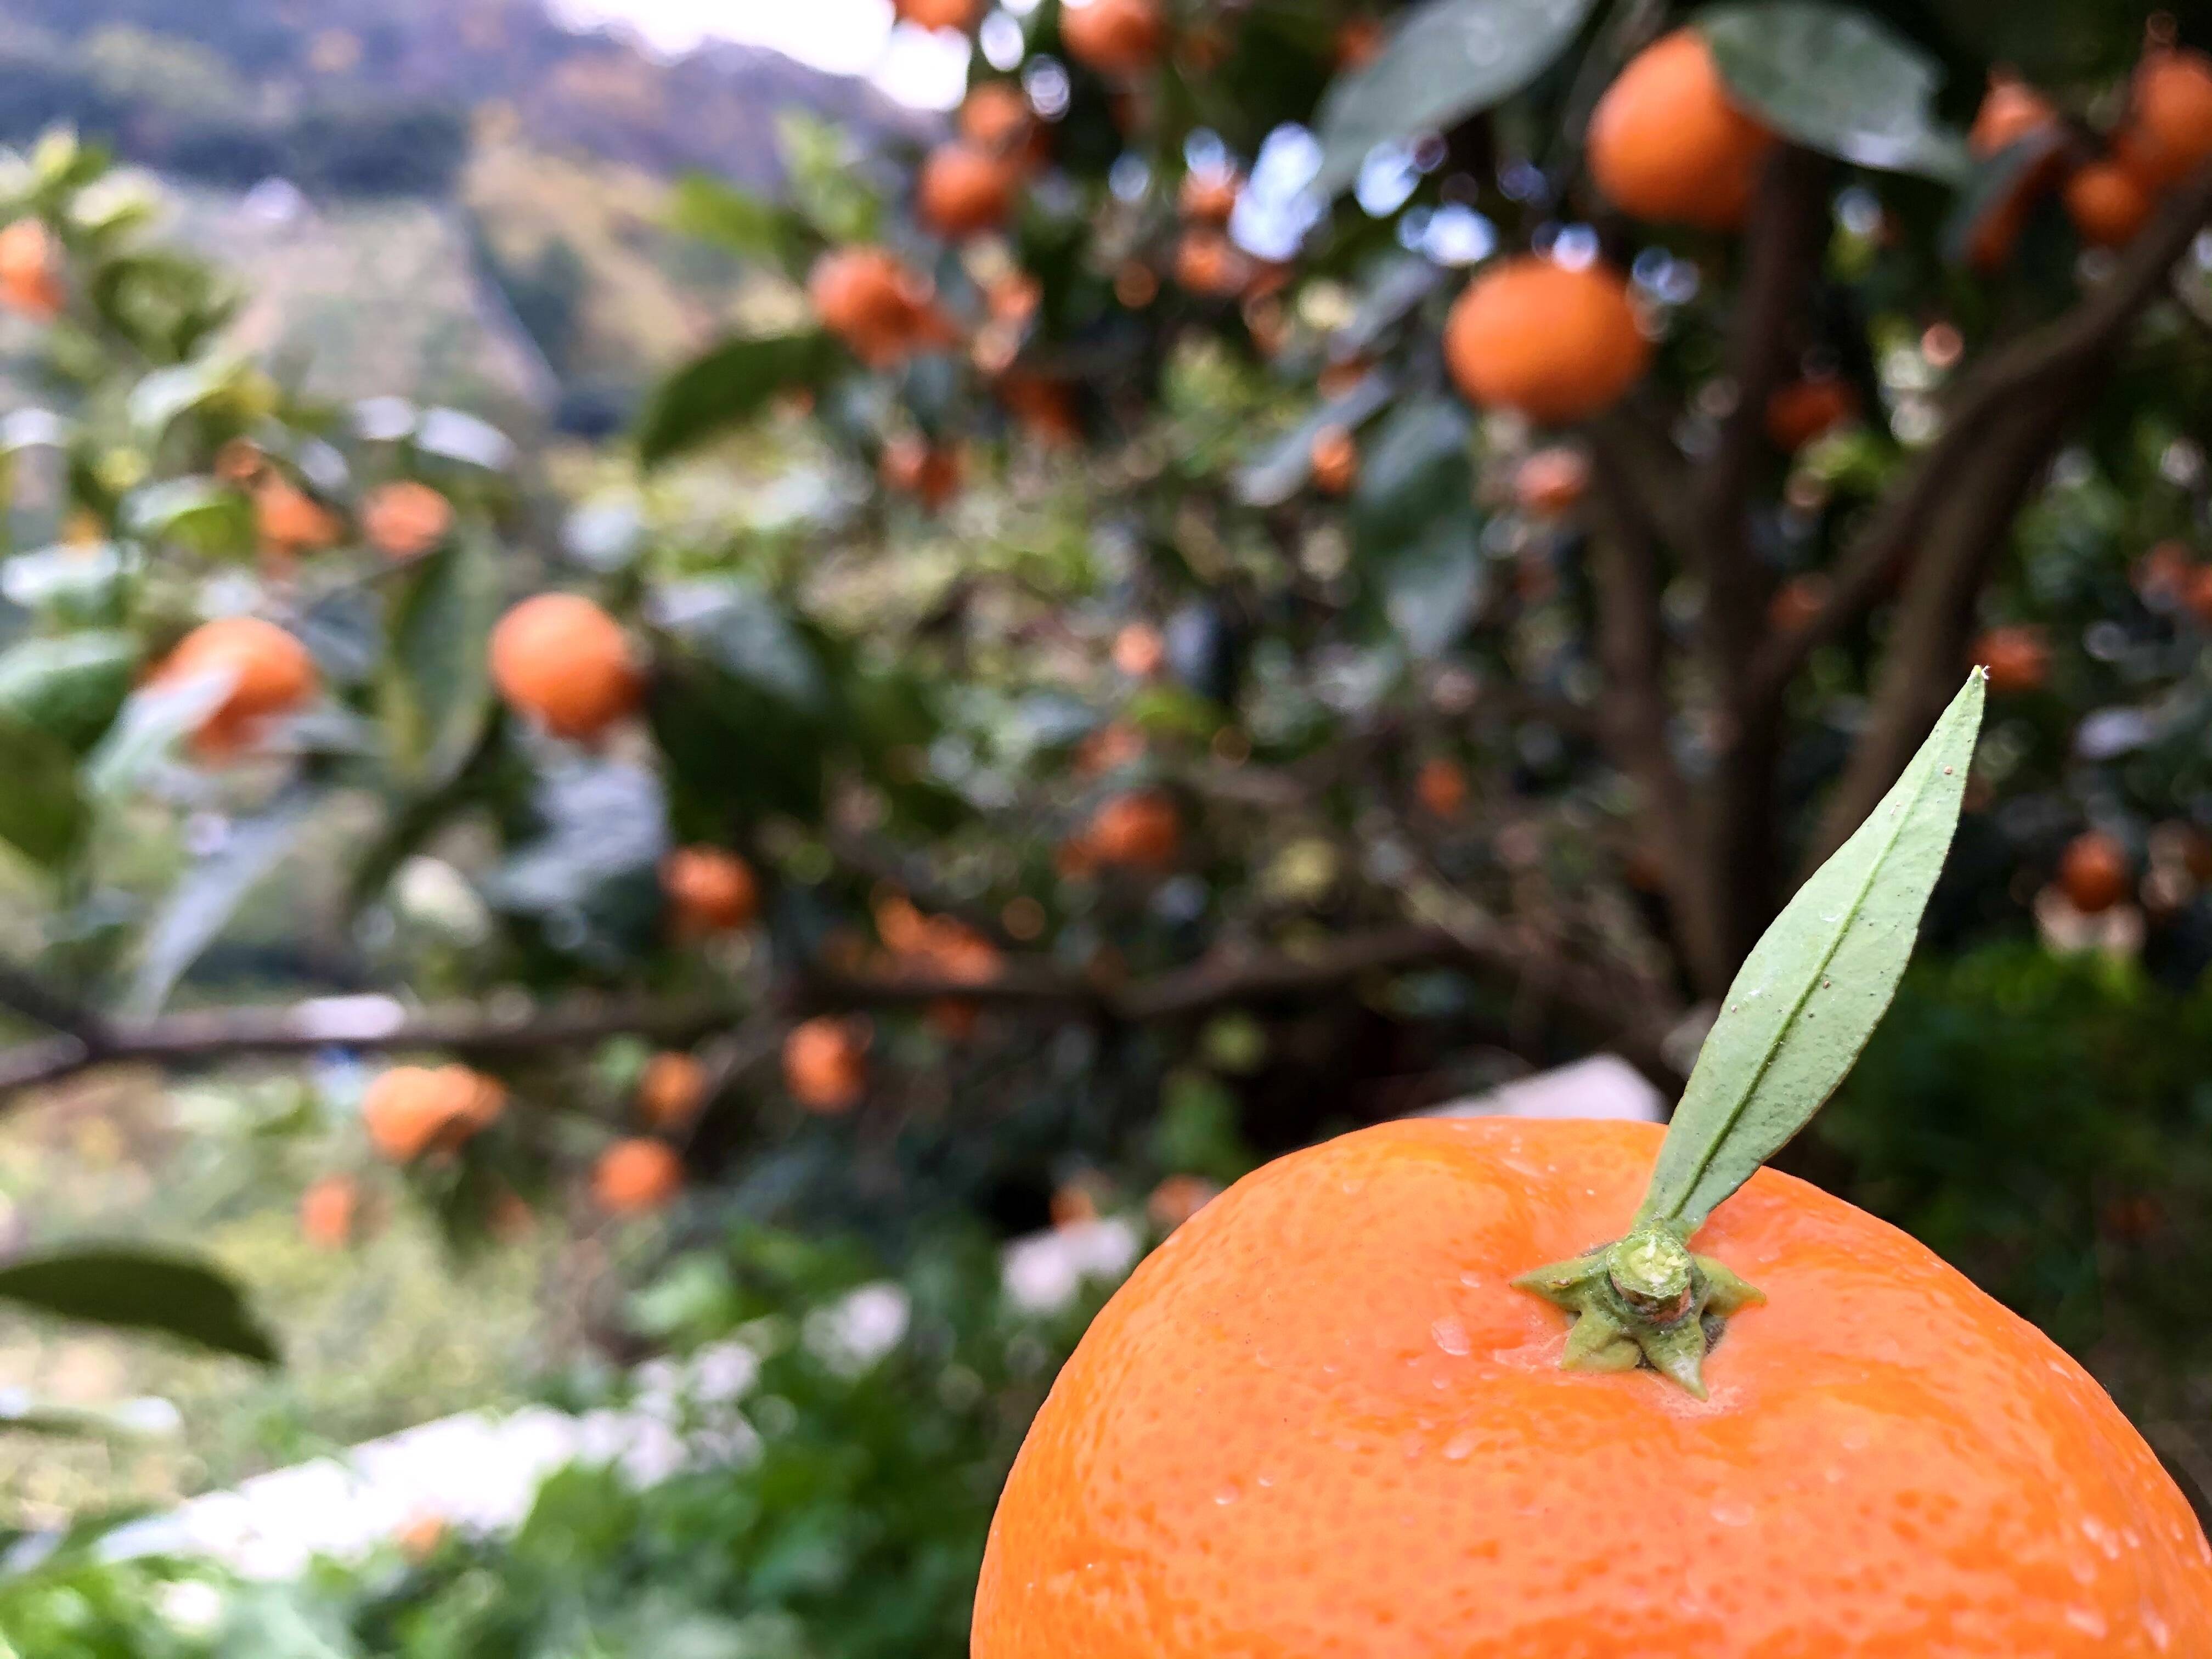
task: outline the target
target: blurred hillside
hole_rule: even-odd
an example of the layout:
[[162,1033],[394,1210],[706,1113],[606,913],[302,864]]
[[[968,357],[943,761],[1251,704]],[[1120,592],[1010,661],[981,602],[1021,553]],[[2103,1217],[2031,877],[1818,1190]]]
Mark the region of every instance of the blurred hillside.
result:
[[[16,0],[0,13],[0,142],[20,142],[63,121],[185,186],[184,234],[226,264],[256,273],[256,313],[241,337],[253,349],[312,346],[313,385],[337,396],[401,392],[529,410],[591,436],[620,421],[639,383],[705,341],[738,301],[741,273],[665,234],[661,210],[668,183],[696,169],[763,191],[779,185],[777,124],[794,110],[839,124],[870,143],[899,143],[928,125],[861,82],[823,74],[764,50],[723,46],[666,63],[609,35],[571,33],[552,22],[535,0]],[[380,319],[402,308],[410,316],[396,343]],[[272,179],[300,193],[246,194]]]

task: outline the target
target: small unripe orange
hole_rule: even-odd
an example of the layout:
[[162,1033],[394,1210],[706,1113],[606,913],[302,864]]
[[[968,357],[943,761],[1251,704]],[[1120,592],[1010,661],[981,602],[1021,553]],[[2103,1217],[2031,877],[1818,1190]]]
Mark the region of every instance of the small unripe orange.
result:
[[2064,850],[2059,869],[2059,884],[2072,908],[2085,914],[2096,914],[2112,908],[2127,896],[2131,884],[2130,862],[2124,847],[2112,835],[2092,830],[2075,837]]
[[679,933],[697,934],[733,931],[750,927],[758,914],[758,887],[749,865],[737,854],[713,847],[700,845],[679,848],[665,855],[660,869],[661,884]]
[[1112,76],[1130,77],[1151,69],[1158,59],[1165,38],[1165,23],[1157,0],[1064,0],[1060,18],[1060,40],[1069,56],[1099,73]]
[[1529,454],[1517,467],[1514,481],[1516,501],[1522,511],[1534,518],[1550,519],[1564,515],[1579,503],[1587,489],[1589,472],[1588,459],[1578,450],[1555,446]]
[[512,709],[536,719],[556,736],[586,740],[599,734],[638,707],[644,684],[620,625],[602,608],[580,595],[547,592],[523,601],[507,611],[493,629],[489,647],[489,672],[495,686]]
[[1451,310],[1443,337],[1447,365],[1459,390],[1478,406],[1516,409],[1539,422],[1559,423],[1584,419],[1613,404],[1645,373],[1652,347],[1641,331],[1625,282],[1601,263],[1575,269],[1540,256],[1522,256],[1500,261],[1469,283]]
[[1833,375],[1814,375],[1778,388],[1769,397],[1765,422],[1766,432],[1777,448],[1790,454],[1855,416],[1858,409],[1857,393],[1847,382]]
[[2153,50],[2139,64],[2133,81],[2131,107],[2122,153],[2145,187],[2156,190],[2175,183],[2212,155],[2212,59],[2196,51],[2169,49]]
[[786,1039],[782,1059],[787,1086],[793,1097],[808,1110],[825,1116],[843,1114],[859,1103],[866,1089],[866,1038],[854,1021],[827,1016],[812,1018],[796,1027]]
[[1316,434],[1310,447],[1310,459],[1314,484],[1324,495],[1340,495],[1348,492],[1356,482],[1359,469],[1359,453],[1355,436],[1345,427],[1332,424],[1324,427]]
[[349,1176],[332,1174],[319,1177],[303,1191],[299,1205],[299,1222],[301,1233],[309,1243],[324,1249],[341,1249],[351,1242],[359,1206],[359,1186]]
[[603,1152],[593,1169],[591,1186],[594,1200],[602,1210],[617,1216],[634,1216],[652,1212],[665,1206],[681,1190],[683,1184],[682,1162],[674,1150],[661,1140],[641,1137],[620,1139]]
[[951,142],[933,150],[922,167],[917,184],[917,210],[923,223],[939,234],[957,240],[1001,227],[1009,216],[1016,179],[1012,162],[975,144]]
[[1424,763],[1415,778],[1415,794],[1425,810],[1436,817],[1447,820],[1457,817],[1465,806],[1470,792],[1465,772],[1455,762],[1445,757],[1435,756]]
[[666,1051],[653,1054],[641,1074],[636,1093],[639,1113],[653,1127],[667,1130],[679,1129],[690,1122],[703,1102],[707,1087],[706,1068],[696,1057],[682,1052]]
[[1718,230],[1734,229],[1742,223],[1762,164],[1774,142],[1772,133],[1732,102],[1708,45],[1696,30],[1684,27],[1660,39],[1630,62],[1598,101],[1589,122],[1587,152],[1592,177],[1607,198],[1637,217]]
[[1180,817],[1171,799],[1158,792],[1143,791],[1116,795],[1101,805],[1091,819],[1083,839],[1092,856],[1101,863],[1153,870],[1170,868],[1176,860],[1181,841]]
[[60,245],[42,220],[25,216],[0,229],[0,305],[39,320],[50,320],[59,313],[67,300],[63,277],[64,256]]
[[1990,629],[1975,643],[1972,658],[1987,670],[1988,690],[1997,695],[2016,694],[2039,690],[2048,682],[2051,651],[2040,631],[2030,626],[2009,625]]
[[412,480],[398,480],[379,486],[364,500],[361,514],[363,533],[372,547],[394,559],[409,559],[428,553],[442,543],[451,528],[453,517],[452,506],[445,495],[431,486]]
[[2118,161],[2094,161],[2079,168],[2064,186],[2063,199],[2069,216],[2083,241],[2093,246],[2118,247],[2131,241],[2151,215],[2153,200],[2131,172]]
[[315,696],[320,680],[311,655],[295,636],[275,624],[257,617],[227,617],[204,623],[188,633],[155,672],[156,683],[189,680],[205,675],[228,675],[231,688],[224,701],[205,717],[195,735],[195,745],[205,755],[228,754],[252,744],[269,720],[293,712]]

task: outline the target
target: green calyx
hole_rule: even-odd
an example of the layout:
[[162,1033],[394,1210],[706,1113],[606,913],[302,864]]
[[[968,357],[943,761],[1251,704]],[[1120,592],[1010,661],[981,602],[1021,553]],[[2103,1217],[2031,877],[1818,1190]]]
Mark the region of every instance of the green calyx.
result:
[[1765,1297],[1714,1259],[1692,1254],[1687,1244],[1710,1216],[1814,1116],[1849,1073],[1894,995],[1957,824],[1984,705],[1984,673],[1977,668],[1894,787],[1851,838],[1807,882],[1745,959],[1704,1044],[1627,1236],[1604,1249],[1526,1274],[1513,1283],[1577,1315],[1562,1363],[1565,1369],[1619,1372],[1646,1364],[1704,1399],[1703,1360],[1730,1316]]
[[1705,1355],[1720,1337],[1729,1316],[1765,1299],[1762,1293],[1713,1258],[1694,1255],[1680,1237],[1665,1228],[1644,1228],[1605,1249],[1542,1268],[1513,1280],[1515,1286],[1541,1297],[1577,1316],[1561,1363],[1565,1369],[1608,1372],[1631,1370],[1646,1364],[1701,1401],[1708,1396],[1702,1370]]

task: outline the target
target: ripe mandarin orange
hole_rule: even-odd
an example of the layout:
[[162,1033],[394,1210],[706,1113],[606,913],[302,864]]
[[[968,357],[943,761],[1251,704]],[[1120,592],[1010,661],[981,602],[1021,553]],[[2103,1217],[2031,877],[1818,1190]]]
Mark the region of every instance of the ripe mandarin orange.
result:
[[962,137],[989,152],[1002,153],[1016,147],[1026,137],[1033,121],[1027,99],[1017,83],[1003,80],[978,83],[969,93],[960,106],[957,123]]
[[1158,629],[1146,622],[1134,622],[1124,625],[1115,635],[1110,653],[1115,666],[1119,672],[1133,678],[1148,678],[1159,672],[1165,661],[1165,641]]
[[326,1249],[341,1249],[351,1242],[359,1204],[359,1186],[351,1177],[339,1173],[320,1176],[303,1191],[299,1207],[299,1224],[302,1236],[315,1247]]
[[377,487],[363,502],[361,515],[363,532],[371,545],[392,559],[416,558],[432,550],[443,542],[451,527],[453,515],[451,503],[438,489],[414,480],[398,480]]
[[1173,803],[1166,795],[1150,790],[1118,794],[1102,804],[1091,818],[1082,839],[1091,854],[1100,863],[1154,870],[1168,868],[1175,862],[1180,844],[1180,817]]
[[859,1103],[866,1088],[866,1040],[861,1029],[850,1020],[824,1015],[799,1024],[787,1037],[782,1057],[787,1085],[793,1097],[809,1111],[827,1115],[843,1114]]
[[2061,889],[2074,908],[2085,914],[2098,914],[2112,908],[2127,897],[2132,887],[2130,860],[2125,848],[2112,834],[2092,830],[2075,837],[2063,853],[2058,874]]
[[895,0],[894,10],[896,20],[914,23],[924,28],[965,30],[974,26],[981,0]]
[[1176,281],[1188,292],[1203,297],[1223,298],[1242,291],[1251,274],[1250,263],[1220,229],[1201,223],[1188,229],[1178,240],[1175,264]]
[[810,301],[822,326],[842,339],[866,366],[879,368],[894,366],[924,346],[948,343],[956,332],[936,307],[932,283],[884,248],[854,245],[830,250],[816,261],[807,283]]
[[707,1083],[706,1068],[694,1055],[677,1051],[665,1051],[653,1055],[640,1077],[635,1097],[640,1114],[650,1125],[661,1129],[678,1129],[688,1124],[696,1114],[706,1093]]
[[592,1187],[594,1200],[604,1211],[619,1217],[649,1213],[665,1206],[681,1189],[684,1182],[681,1161],[675,1151],[661,1140],[647,1138],[632,1138],[617,1141],[603,1152],[592,1171]]
[[738,855],[710,846],[698,845],[675,849],[664,859],[660,872],[661,884],[679,932],[692,934],[732,931],[749,927],[758,915],[758,886],[748,863]]
[[1651,345],[1641,331],[1624,281],[1602,264],[1573,268],[1538,255],[1504,259],[1473,281],[1452,307],[1443,337],[1447,365],[1459,390],[1478,406],[1515,408],[1540,422],[1567,422],[1588,417],[1613,404],[1642,376],[1650,361]]
[[1638,217],[1723,231],[1741,226],[1773,135],[1732,102],[1705,39],[1693,28],[1681,28],[1659,40],[1631,61],[1601,98],[1590,118],[1587,152],[1592,177],[1607,199]]
[[1012,161],[975,144],[957,142],[939,145],[926,159],[917,181],[917,210],[921,222],[938,234],[957,240],[1002,227],[1011,210],[1017,176]]
[[1470,791],[1465,772],[1456,763],[1445,757],[1433,757],[1423,763],[1415,778],[1415,795],[1425,811],[1436,817],[1446,820],[1456,817],[1464,808]]
[[2041,632],[2033,627],[2008,624],[1989,629],[1974,643],[1972,659],[1987,669],[1990,690],[1996,694],[2016,694],[2039,690],[2048,680],[2051,651]]
[[2031,85],[2007,70],[1991,71],[1984,98],[1968,135],[1969,151],[1977,160],[1987,160],[2027,137],[2057,127],[2060,121],[2057,112],[2046,99]]
[[962,451],[954,446],[933,444],[911,434],[900,434],[884,444],[879,463],[879,473],[885,485],[895,491],[914,496],[930,512],[939,511],[957,494],[964,479],[965,466]]
[[1178,208],[1183,218],[1200,222],[1225,226],[1234,211],[1243,182],[1234,167],[1210,167],[1193,170],[1186,174],[1179,191]]
[[63,278],[64,258],[60,245],[42,220],[27,216],[0,228],[0,305],[39,320],[49,320],[59,313],[67,300]]
[[2093,1379],[2057,1348],[1908,1237],[1800,1181],[1765,1170],[1713,1215],[1698,1245],[1756,1280],[1768,1300],[1735,1314],[1710,1358],[1702,1403],[1650,1371],[1563,1371],[1567,1316],[1507,1281],[1617,1233],[1636,1206],[1661,1136],[1649,1125],[1486,1119],[1389,1123],[1277,1161],[1205,1206],[1141,1265],[1085,1334],[1028,1435],[994,1518],[975,1607],[973,1659],[1365,1659],[1416,1653],[1491,1659],[2128,1659],[2212,1652],[2212,1552],[2172,1480]]
[[2172,185],[2212,155],[2212,58],[2191,50],[2159,49],[2144,56],[2133,80],[2131,107],[2120,152],[2147,188],[2158,189]]
[[266,475],[254,489],[253,501],[257,535],[264,554],[284,560],[328,546],[337,540],[342,531],[336,515],[282,475]]
[[259,617],[224,617],[202,624],[185,635],[155,673],[156,682],[180,681],[218,674],[228,677],[231,687],[223,702],[204,718],[195,736],[195,746],[208,755],[227,754],[251,744],[268,720],[297,709],[315,696],[320,681],[312,657],[295,635]]
[[1846,382],[1834,375],[1813,375],[1778,388],[1769,398],[1764,422],[1770,439],[1778,449],[1792,453],[1856,416],[1859,402],[1855,390]]
[[1358,476],[1360,457],[1356,438],[1348,429],[1340,425],[1328,425],[1316,433],[1310,446],[1310,462],[1315,487],[1323,494],[1340,496],[1351,490]]
[[599,606],[580,595],[548,592],[524,600],[508,611],[493,629],[489,647],[489,671],[495,686],[511,708],[536,719],[556,735],[572,739],[592,738],[632,711],[642,697],[643,682],[620,625]]
[[1147,71],[1157,61],[1165,40],[1165,24],[1158,0],[1064,0],[1060,25],[1062,45],[1071,57],[1101,74],[1121,78]]
[[2064,186],[2063,199],[2069,216],[2083,241],[2094,246],[2118,247],[2131,240],[2149,216],[2154,203],[2135,175],[2118,160],[2094,161],[2077,169]]

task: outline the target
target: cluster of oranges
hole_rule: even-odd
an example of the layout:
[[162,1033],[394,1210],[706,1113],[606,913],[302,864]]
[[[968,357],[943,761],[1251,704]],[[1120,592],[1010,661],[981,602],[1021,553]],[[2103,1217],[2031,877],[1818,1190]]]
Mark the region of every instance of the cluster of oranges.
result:
[[362,1117],[372,1145],[380,1156],[393,1163],[408,1164],[435,1152],[452,1152],[498,1121],[506,1106],[506,1089],[496,1079],[458,1064],[433,1067],[403,1066],[386,1070],[371,1083],[362,1101]]
[[2083,158],[2059,112],[2042,94],[2008,71],[1995,72],[1969,137],[1970,149],[1987,161],[2019,145],[2034,143],[2039,153],[1980,227],[1970,253],[1978,267],[1992,269],[2008,258],[2039,197],[2056,186],[2082,241],[2095,246],[2118,246],[2130,240],[2148,219],[2158,198],[2212,155],[2212,59],[2154,38],[2134,72],[2124,111],[2097,153]]

